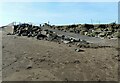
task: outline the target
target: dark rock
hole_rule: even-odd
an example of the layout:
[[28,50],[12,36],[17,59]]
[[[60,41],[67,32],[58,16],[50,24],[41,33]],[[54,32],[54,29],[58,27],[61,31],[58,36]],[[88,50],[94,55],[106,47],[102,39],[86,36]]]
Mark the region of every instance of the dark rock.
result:
[[32,65],[28,65],[26,69],[31,69],[32,67]]
[[22,33],[22,36],[27,36],[28,35],[27,32],[26,33]]
[[41,62],[45,61],[45,59],[39,59],[40,63]]
[[7,33],[7,35],[13,35],[11,33]]
[[71,47],[70,43],[68,46]]
[[47,37],[47,36],[42,34],[38,34],[36,38],[40,40],[41,39],[43,39]]
[[5,48],[4,44],[2,47],[3,48]]
[[80,49],[75,49],[76,52],[80,52]]
[[85,51],[78,48],[74,50],[77,52],[83,52]]
[[72,63],[77,63],[77,64],[81,62],[78,60],[76,60]]
[[21,70],[16,70],[16,72],[19,72]]

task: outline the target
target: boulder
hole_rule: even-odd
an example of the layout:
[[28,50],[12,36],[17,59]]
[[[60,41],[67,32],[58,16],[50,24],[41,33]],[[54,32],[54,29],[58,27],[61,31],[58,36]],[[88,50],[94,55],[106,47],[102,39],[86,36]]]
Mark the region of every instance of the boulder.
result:
[[32,37],[32,33],[30,33],[26,36],[28,37]]
[[43,35],[47,35],[47,31],[41,31],[42,36]]
[[63,43],[67,44],[71,42],[67,40],[63,40]]
[[41,39],[43,39],[47,37],[46,35],[41,34],[37,34],[36,38],[40,40]]
[[28,34],[29,33],[26,32],[22,33],[22,36],[27,36]]
[[82,52],[85,51],[78,48],[74,50],[77,52]]

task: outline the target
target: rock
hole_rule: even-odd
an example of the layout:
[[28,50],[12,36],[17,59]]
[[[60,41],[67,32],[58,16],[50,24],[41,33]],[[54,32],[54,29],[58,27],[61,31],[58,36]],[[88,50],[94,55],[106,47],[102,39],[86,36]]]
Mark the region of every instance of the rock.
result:
[[72,40],[69,41],[74,42],[73,38]]
[[46,38],[47,36],[42,34],[38,34],[37,37],[37,39],[40,39],[38,40]]
[[24,50],[23,54],[27,54]]
[[14,62],[17,62],[17,58],[13,58]]
[[68,46],[71,47],[70,43]]
[[32,67],[32,65],[28,65],[26,69],[31,69]]
[[85,51],[78,48],[74,50],[77,52],[82,52]]
[[7,33],[7,35],[13,35],[11,33]]
[[17,36],[21,36],[20,32],[19,34],[18,32]]
[[58,44],[61,44],[59,41]]
[[63,43],[67,44],[71,42],[70,41],[64,40],[63,39]]
[[120,59],[117,60],[120,62]]
[[76,60],[72,63],[77,63],[77,64],[81,62],[78,60]]
[[32,57],[28,57],[28,59],[32,60],[34,58]]
[[33,37],[37,36],[36,33],[33,33],[32,36]]
[[74,42],[79,42],[81,40],[78,38],[73,38]]
[[48,32],[46,31],[41,31],[42,36],[43,35],[47,35]]
[[42,62],[46,60],[44,57],[43,59],[39,59],[40,62]]
[[80,49],[75,49],[76,52],[80,52]]
[[80,43],[83,44],[90,44],[85,40],[80,40]]
[[5,48],[5,46],[2,46],[2,48]]
[[80,43],[77,43],[77,46],[80,46]]
[[21,70],[16,70],[16,72],[19,72]]
[[32,33],[30,33],[26,36],[28,37],[32,37]]
[[27,32],[25,32],[21,34],[23,35],[21,36],[27,36],[28,35]]

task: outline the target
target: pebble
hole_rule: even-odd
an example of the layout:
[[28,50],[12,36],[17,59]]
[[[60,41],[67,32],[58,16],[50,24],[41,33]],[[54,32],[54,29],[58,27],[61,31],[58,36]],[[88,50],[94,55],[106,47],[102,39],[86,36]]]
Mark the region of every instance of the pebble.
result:
[[34,58],[32,57],[28,57],[28,59],[32,60]]
[[26,69],[31,69],[32,67],[32,65],[28,65]]
[[21,70],[16,70],[16,72],[19,72]]
[[4,46],[1,47],[4,48]]
[[75,49],[76,52],[80,52],[80,49]]
[[76,60],[72,63],[77,63],[77,64],[81,62],[78,60]]
[[82,52],[85,51],[78,48],[74,50],[77,52]]
[[68,45],[68,47],[71,47],[71,45]]

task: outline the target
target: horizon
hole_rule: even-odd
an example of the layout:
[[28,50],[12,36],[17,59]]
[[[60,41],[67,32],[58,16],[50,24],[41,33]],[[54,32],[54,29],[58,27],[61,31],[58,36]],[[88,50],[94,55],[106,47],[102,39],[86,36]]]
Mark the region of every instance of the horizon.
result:
[[74,3],[68,2],[33,2],[6,2],[1,4],[2,13],[1,14],[2,17],[0,26],[6,25],[12,22],[21,22],[26,23],[30,22],[36,24],[41,24],[51,22],[48,24],[53,25],[63,25],[80,24],[106,24],[114,22],[118,23],[118,3],[116,2],[72,2]]
[[[113,22],[109,23],[105,23],[97,24],[99,23],[94,24],[88,23],[81,23],[77,24],[79,23],[75,24],[68,24],[58,25],[50,24],[48,25],[55,26],[63,26],[76,25],[82,25],[86,24],[91,25],[104,25],[108,24],[108,25],[112,23],[118,24],[119,26],[119,23]],[[13,25],[26,24],[31,24],[35,26],[39,26],[40,24],[40,22],[39,24],[35,24],[30,22],[29,23],[25,22],[24,23],[20,22],[19,23],[15,22],[11,22],[11,23],[4,25],[0,26],[1,27],[6,26]],[[46,23],[42,23],[41,25],[44,25]],[[48,24],[48,23],[47,22],[47,24]]]

